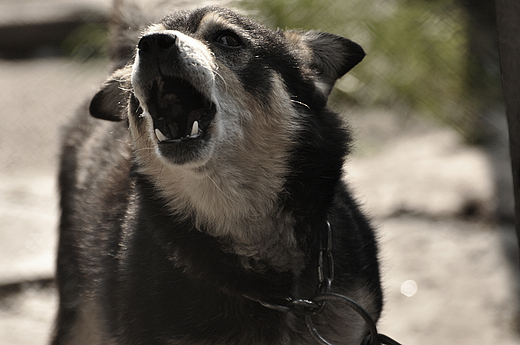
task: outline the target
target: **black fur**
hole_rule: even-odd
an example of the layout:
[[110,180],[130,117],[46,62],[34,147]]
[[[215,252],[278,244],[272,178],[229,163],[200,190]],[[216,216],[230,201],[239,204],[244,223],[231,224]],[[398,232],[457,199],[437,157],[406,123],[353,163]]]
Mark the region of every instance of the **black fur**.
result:
[[[350,140],[348,132],[337,115],[326,108],[326,95],[315,87],[311,74],[334,80],[348,71],[362,58],[362,51],[352,51],[354,58],[344,63],[325,67],[319,60],[308,66],[290,50],[282,32],[274,32],[227,10],[208,8],[192,13],[185,12],[165,18],[164,22],[172,28],[189,34],[194,32],[205,13],[216,10],[259,39],[251,54],[262,58],[245,61],[237,73],[244,88],[253,97],[260,97],[271,88],[270,71],[275,71],[281,75],[289,92],[298,102],[293,104],[302,119],[290,153],[289,168],[279,200],[282,210],[294,218],[293,230],[300,249],[304,254],[303,271],[279,271],[260,261],[244,267],[247,260],[230,250],[225,238],[209,236],[204,229],[196,229],[191,218],[174,214],[149,178],[141,173],[132,148],[132,139],[120,112],[130,105],[130,117],[138,110],[135,97],[129,103],[130,91],[124,91],[109,102],[96,95],[90,107],[92,113],[117,122],[101,121],[88,116],[87,107],[81,109],[66,130],[59,177],[61,216],[57,275],[60,295],[60,307],[53,344],[70,344],[71,335],[82,321],[81,311],[87,300],[93,300],[102,344],[309,344],[313,342],[308,333],[302,316],[271,310],[244,296],[267,301],[294,298],[313,298],[317,284],[318,235],[329,219],[333,232],[333,253],[336,263],[333,291],[352,296],[363,295],[374,318],[379,318],[382,302],[376,243],[373,230],[341,178],[344,159],[349,150]],[[343,324],[339,312],[327,308],[315,318],[316,325],[330,340],[341,341],[344,334],[350,334],[349,324]],[[334,38],[346,47],[358,46],[346,39]]]

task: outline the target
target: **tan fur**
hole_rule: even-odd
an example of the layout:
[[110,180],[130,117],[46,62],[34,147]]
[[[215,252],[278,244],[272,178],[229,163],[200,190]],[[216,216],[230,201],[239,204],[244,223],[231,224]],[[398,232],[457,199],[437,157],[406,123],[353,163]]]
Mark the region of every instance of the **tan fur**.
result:
[[[206,46],[194,39],[176,31],[172,31],[178,38],[178,46],[184,56],[184,65],[180,69],[185,76],[217,105],[217,113],[209,130],[212,136],[211,142],[196,162],[183,165],[174,165],[160,155],[151,117],[147,112],[144,100],[145,91],[139,83],[139,59],[135,61],[132,73],[132,87],[144,110],[142,118],[136,120],[130,115],[130,127],[141,170],[155,182],[158,190],[168,202],[174,214],[195,215],[196,226],[215,236],[229,238],[235,252],[256,260],[266,260],[275,267],[301,266],[301,256],[292,233],[292,217],[278,214],[277,197],[283,187],[287,156],[292,144],[290,138],[297,128],[297,115],[289,102],[290,98],[279,76],[273,76],[274,83],[269,106],[258,103],[245,91],[235,75],[223,64],[219,64]],[[209,29],[214,25],[222,25],[220,16],[210,14],[204,18],[198,32]],[[160,24],[151,28],[147,32],[164,32]],[[293,255],[279,255],[288,252]]]
[[[292,231],[291,216],[275,213],[277,197],[283,186],[286,169],[286,157],[291,146],[290,133],[297,127],[294,110],[284,100],[289,99],[280,79],[275,76],[275,84],[269,108],[264,108],[245,93],[233,73],[221,64],[213,89],[212,99],[217,100],[217,113],[211,130],[213,136],[212,149],[197,165],[179,166],[173,165],[159,156],[156,140],[150,116],[146,114],[141,126],[137,126],[131,118],[130,123],[134,138],[140,138],[134,143],[141,163],[141,171],[152,178],[163,195],[169,202],[172,212],[179,214],[196,215],[196,224],[199,229],[204,229],[214,236],[230,238],[236,253],[256,259],[265,259],[276,267],[287,267],[287,260],[300,261],[300,252],[292,256],[262,257],[266,254],[297,250]],[[272,134],[266,137],[264,133]]]

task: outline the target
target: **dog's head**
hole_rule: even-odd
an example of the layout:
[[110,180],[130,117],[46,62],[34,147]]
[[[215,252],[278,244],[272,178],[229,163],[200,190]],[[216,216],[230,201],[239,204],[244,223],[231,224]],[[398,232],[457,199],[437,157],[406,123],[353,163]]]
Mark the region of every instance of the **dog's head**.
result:
[[[209,7],[190,12],[180,12],[166,17],[158,23],[148,26],[135,46],[135,56],[127,66],[115,71],[91,102],[90,111],[94,117],[111,120],[128,119],[136,147],[136,152],[155,153],[164,164],[201,166],[217,154],[232,148],[258,146],[259,134],[276,145],[291,145],[291,137],[302,121],[302,113],[310,114],[323,108],[335,81],[359,62],[364,56],[363,50],[350,40],[330,34],[317,32],[274,31],[229,10],[215,7]],[[144,164],[147,158],[141,157]]]
[[[90,112],[94,117],[116,121],[128,120],[138,171],[154,183],[158,192],[177,215],[184,217],[192,216],[197,228],[230,242],[237,253],[260,260],[265,260],[281,270],[300,265],[288,262],[302,259],[292,230],[295,224],[307,224],[306,220],[314,214],[324,216],[340,177],[344,157],[348,149],[348,135],[337,115],[326,109],[327,98],[336,80],[347,72],[363,58],[364,52],[358,45],[347,39],[328,33],[272,30],[229,10],[216,7],[207,7],[195,11],[175,13],[147,27],[134,43],[135,54],[129,57],[125,67],[120,56],[114,62],[123,68],[118,68],[91,101]],[[116,51],[129,51],[123,47],[117,47]],[[295,253],[286,255],[289,249]]]

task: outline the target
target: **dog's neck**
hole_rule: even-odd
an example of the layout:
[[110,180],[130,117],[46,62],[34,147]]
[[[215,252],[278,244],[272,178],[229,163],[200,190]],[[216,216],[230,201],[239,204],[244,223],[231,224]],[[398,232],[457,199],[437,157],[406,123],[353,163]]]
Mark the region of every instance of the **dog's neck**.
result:
[[[280,194],[284,187],[283,168],[278,157],[271,162],[257,162],[254,156],[248,161],[219,156],[212,159],[202,167],[195,168],[167,165],[156,159],[154,168],[149,164],[139,169],[154,184],[172,213],[193,219],[197,229],[215,237],[230,250],[244,258],[244,266],[267,265],[278,271],[291,271],[297,274],[303,267],[303,253],[298,246],[293,229],[294,220],[291,214],[283,210],[279,202]],[[233,164],[225,164],[232,160]],[[258,170],[263,166],[262,172]]]

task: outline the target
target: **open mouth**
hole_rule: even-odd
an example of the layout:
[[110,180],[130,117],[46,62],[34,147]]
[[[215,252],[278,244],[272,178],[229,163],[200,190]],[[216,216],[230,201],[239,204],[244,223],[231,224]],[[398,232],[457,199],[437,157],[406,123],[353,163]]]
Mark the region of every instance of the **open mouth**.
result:
[[154,126],[154,131],[159,143],[177,143],[183,141],[196,139],[204,137],[207,129],[214,117],[216,108],[214,103],[213,103],[197,90],[188,82],[182,79],[173,77],[158,77],[154,82],[147,99],[147,107],[149,112],[152,117]]

